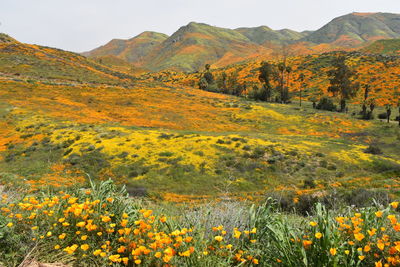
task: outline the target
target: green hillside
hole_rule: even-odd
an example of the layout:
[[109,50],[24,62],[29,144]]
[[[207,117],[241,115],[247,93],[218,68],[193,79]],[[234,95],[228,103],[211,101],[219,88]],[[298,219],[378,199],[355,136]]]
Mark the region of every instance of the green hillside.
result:
[[370,45],[362,49],[361,51],[365,53],[377,54],[394,55],[400,55],[400,39],[392,39],[390,40],[380,40],[376,41]]
[[354,13],[336,18],[320,29],[312,33],[303,40],[315,43],[334,43],[338,45],[350,47],[362,44],[368,41],[380,39],[400,38],[400,15],[387,13]]
[[249,28],[239,28],[235,30],[245,35],[248,38],[253,42],[260,44],[264,44],[266,42],[270,42],[275,44],[279,44],[292,41],[298,40],[306,36],[308,34],[301,33],[287,29],[275,31],[270,28],[266,26],[259,26],[261,27]]
[[65,80],[79,82],[102,83],[119,83],[132,82],[133,77],[117,71],[88,59],[85,57],[76,53],[64,51],[59,49],[21,43],[17,41],[5,34],[0,34],[0,73],[7,76],[20,76],[41,79]]
[[228,54],[231,58],[228,61],[233,62],[241,61],[249,57],[253,54],[267,52],[266,49],[252,42],[245,36],[234,30],[210,26],[206,24],[192,22],[177,31],[146,57],[144,67],[155,70],[168,69],[178,69],[186,71],[191,71],[200,69],[206,63],[216,62]]
[[115,39],[111,41],[105,45],[88,52],[83,53],[83,55],[91,57],[95,57],[112,55],[132,63],[138,63],[158,45],[168,38],[168,36],[164,34],[155,32],[146,31],[132,38],[127,40]]

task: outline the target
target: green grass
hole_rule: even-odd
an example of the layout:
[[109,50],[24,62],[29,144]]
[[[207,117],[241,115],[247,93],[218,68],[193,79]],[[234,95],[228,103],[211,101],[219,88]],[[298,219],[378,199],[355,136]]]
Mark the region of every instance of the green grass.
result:
[[[394,245],[400,237],[397,231],[398,202],[393,202],[389,205],[379,201],[364,200],[365,208],[347,207],[343,204],[329,210],[320,203],[312,204],[310,212],[305,217],[290,213],[283,213],[275,199],[269,198],[256,205],[240,202],[227,198],[223,200],[194,206],[190,205],[176,206],[166,203],[156,203],[129,198],[125,189],[117,186],[110,180],[97,183],[89,182],[84,188],[68,190],[60,193],[16,194],[12,189],[1,193],[0,212],[0,264],[9,267],[17,266],[25,260],[35,259],[40,262],[55,262],[69,264],[73,266],[125,266],[121,259],[126,260],[128,266],[159,266],[166,262],[178,266],[342,266],[371,266],[378,262],[385,263],[392,261]],[[294,204],[294,212],[302,204]],[[342,229],[348,224],[347,230]]]

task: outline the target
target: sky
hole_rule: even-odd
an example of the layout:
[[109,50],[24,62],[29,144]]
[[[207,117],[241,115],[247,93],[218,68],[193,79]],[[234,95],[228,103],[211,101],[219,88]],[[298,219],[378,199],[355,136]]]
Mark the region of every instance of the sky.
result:
[[264,25],[276,30],[286,28],[299,31],[310,30],[316,30],[336,17],[354,12],[379,12],[400,13],[400,7],[399,0],[256,0],[111,0],[0,0],[0,31],[9,35],[22,42],[48,46],[76,52],[81,52],[90,50],[105,44],[112,39],[129,39],[145,31],[156,31],[170,35],[181,27],[192,21],[205,23],[215,26],[228,28],[253,27]]

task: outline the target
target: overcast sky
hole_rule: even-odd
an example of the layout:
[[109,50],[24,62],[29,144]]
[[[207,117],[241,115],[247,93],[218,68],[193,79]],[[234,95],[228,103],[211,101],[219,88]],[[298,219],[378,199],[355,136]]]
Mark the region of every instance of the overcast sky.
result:
[[171,34],[180,27],[192,21],[205,23],[216,26],[229,28],[246,27],[252,27],[266,25],[274,29],[288,28],[299,31],[308,30],[316,30],[336,17],[353,12],[381,12],[400,13],[400,5],[399,0],[255,0],[100,0],[0,0],[0,31],[8,34],[20,41],[54,47],[77,52],[90,50],[106,43],[114,38],[128,39],[144,31],[148,30]]

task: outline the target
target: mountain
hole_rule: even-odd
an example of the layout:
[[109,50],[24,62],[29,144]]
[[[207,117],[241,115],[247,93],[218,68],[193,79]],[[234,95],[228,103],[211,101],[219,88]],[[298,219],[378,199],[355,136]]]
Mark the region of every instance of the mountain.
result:
[[336,18],[318,30],[313,32],[304,38],[303,40],[317,44],[328,43],[345,47],[352,47],[363,44],[363,43],[380,39],[387,39],[400,38],[400,14],[382,13],[354,13]]
[[91,57],[95,57],[113,55],[132,63],[138,63],[147,55],[158,45],[168,38],[168,36],[164,34],[155,32],[146,31],[128,40],[115,39],[111,41],[105,45],[95,49],[91,51],[82,53],[83,55]]
[[212,63],[218,66],[222,66],[242,61],[262,55],[268,55],[273,51],[266,44],[272,44],[276,45],[298,40],[306,36],[309,33],[301,33],[293,31],[287,29],[275,31],[265,26],[253,28],[240,28],[236,30],[212,26],[202,23],[191,22],[187,25],[182,27],[169,37],[156,33],[146,32],[131,39],[127,40],[113,40],[104,46],[82,54],[89,57],[96,57],[109,55],[113,55],[141,67],[156,71],[164,69],[171,69],[187,71],[199,70],[207,63]]
[[191,71],[200,69],[207,63],[212,63],[219,66],[219,62],[225,62],[220,64],[232,63],[245,60],[261,53],[269,53],[269,50],[257,44],[252,42],[245,36],[239,32],[234,30],[224,28],[214,27],[206,24],[192,22],[187,25],[182,27],[162,43],[146,57],[144,67],[154,70],[169,69],[175,69],[187,71]]
[[289,29],[273,30],[266,26],[250,28],[227,29],[194,22],[182,27],[170,37],[158,33],[146,32],[128,40],[113,40],[106,45],[83,54],[92,57],[113,55],[145,69],[156,71],[168,69],[183,71],[196,71],[200,69],[207,63],[213,64],[216,68],[256,58],[267,59],[284,45],[289,45],[293,55],[299,55],[325,52],[337,50],[350,50],[364,46],[381,39],[387,39],[400,38],[400,15],[387,13],[352,13],[335,19],[316,31],[309,31],[297,32]]
[[260,44],[264,44],[267,42],[278,44],[288,42],[295,41],[305,37],[310,33],[306,33],[308,32],[302,33],[298,32],[287,29],[278,30],[276,31],[266,26],[259,26],[261,27],[249,28],[239,28],[235,30],[244,35],[253,42]]
[[36,79],[50,79],[67,80],[79,82],[102,83],[121,83],[134,80],[133,76],[123,73],[89,59],[79,54],[65,51],[59,49],[35,45],[21,43],[5,34],[0,33],[0,75],[10,75],[23,76]]

